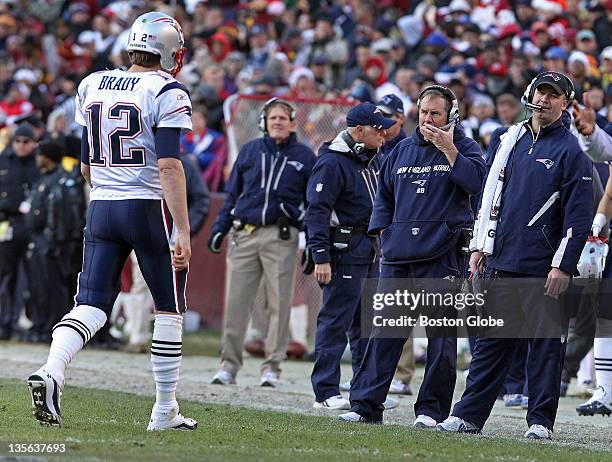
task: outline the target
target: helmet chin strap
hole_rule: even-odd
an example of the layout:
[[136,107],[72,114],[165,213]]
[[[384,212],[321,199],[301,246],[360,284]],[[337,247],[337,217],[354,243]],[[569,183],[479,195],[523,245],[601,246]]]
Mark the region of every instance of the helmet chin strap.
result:
[[182,48],[177,51],[175,56],[176,66],[170,71],[168,72],[174,77],[176,77],[181,70],[183,66],[183,58],[186,51],[186,48]]

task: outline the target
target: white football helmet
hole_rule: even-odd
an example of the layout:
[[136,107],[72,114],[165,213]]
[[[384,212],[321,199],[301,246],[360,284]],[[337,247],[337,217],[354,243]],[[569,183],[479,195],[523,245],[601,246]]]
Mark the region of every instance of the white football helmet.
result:
[[127,51],[141,51],[154,54],[160,56],[161,68],[175,76],[182,68],[182,61],[185,50],[184,45],[184,37],[179,23],[172,17],[159,12],[148,12],[138,17],[133,24],[131,28],[128,40]]
[[577,280],[582,280],[581,283],[586,283],[590,281],[595,281],[601,279],[605,265],[608,249],[607,239],[591,236],[590,235],[581,254],[577,267],[579,275],[574,278]]

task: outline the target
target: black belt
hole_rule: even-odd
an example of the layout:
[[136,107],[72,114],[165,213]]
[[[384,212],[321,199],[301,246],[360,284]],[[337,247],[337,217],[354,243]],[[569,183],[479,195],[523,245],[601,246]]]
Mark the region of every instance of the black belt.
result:
[[358,236],[367,234],[368,228],[368,226],[356,226],[352,227],[352,232],[351,234],[355,236],[356,235]]

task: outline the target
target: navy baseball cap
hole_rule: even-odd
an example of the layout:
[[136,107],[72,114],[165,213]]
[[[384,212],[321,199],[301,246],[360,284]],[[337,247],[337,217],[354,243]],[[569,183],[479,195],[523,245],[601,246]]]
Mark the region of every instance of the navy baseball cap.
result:
[[393,94],[387,94],[377,103],[377,107],[382,111],[384,116],[388,117],[394,114],[399,114],[404,115],[404,108],[402,100],[397,96]]
[[346,117],[346,122],[348,127],[363,126],[371,126],[378,129],[387,129],[394,125],[396,122],[384,116],[381,110],[372,103],[361,103],[350,110]]
[[546,72],[540,74],[537,78],[533,84],[534,88],[536,89],[544,85],[548,85],[552,87],[557,93],[565,95],[568,100],[571,99],[571,95],[574,89],[573,90],[572,84],[568,81],[569,79],[559,73],[555,72]]

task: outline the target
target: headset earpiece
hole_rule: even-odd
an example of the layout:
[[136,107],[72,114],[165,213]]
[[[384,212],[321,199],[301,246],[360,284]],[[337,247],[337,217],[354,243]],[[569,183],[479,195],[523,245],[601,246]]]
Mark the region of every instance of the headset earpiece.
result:
[[558,72],[547,71],[547,72],[538,74],[537,76],[533,78],[529,85],[527,87],[520,101],[529,109],[537,111],[541,111],[542,110],[541,106],[533,104],[533,100],[535,93],[535,82],[543,75],[547,73],[550,74],[556,74],[561,76],[566,79],[570,92],[567,96],[567,102],[566,109],[571,105],[575,97],[575,91],[573,83],[570,78],[566,75],[562,73]]
[[343,140],[345,141],[350,149],[357,154],[359,154],[363,152],[366,148],[365,143],[356,142],[353,138],[349,133],[345,131],[342,135]]
[[272,105],[281,105],[289,109],[289,116],[291,121],[295,120],[297,114],[295,108],[289,103],[276,97],[268,99],[264,105],[260,114],[259,121],[259,128],[263,133],[267,134],[267,114]]

